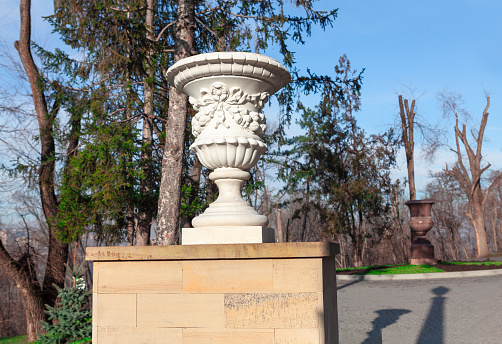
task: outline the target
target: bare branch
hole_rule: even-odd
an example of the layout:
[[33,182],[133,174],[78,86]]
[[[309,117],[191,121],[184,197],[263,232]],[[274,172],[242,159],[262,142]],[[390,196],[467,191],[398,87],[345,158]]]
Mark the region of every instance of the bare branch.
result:
[[480,127],[480,130],[478,134],[477,143],[477,147],[476,156],[480,158],[481,158],[481,152],[482,142],[486,125],[487,124],[488,114],[489,116],[488,110],[490,106],[490,97],[486,97],[487,103],[487,104],[483,112],[482,119]]
[[195,20],[198,22],[212,34],[213,36],[218,37],[216,33],[212,30],[199,19],[196,17],[195,16]]
[[155,41],[158,42],[163,34],[167,29],[175,24],[175,22],[170,22],[172,23],[167,24],[160,32],[156,38]]
[[496,185],[498,185],[502,179],[502,173],[500,173],[491,184],[487,189],[485,192],[483,199],[483,205],[488,197],[488,196],[492,191]]
[[255,19],[262,20],[267,18],[256,16],[251,16],[236,14],[224,9],[225,8],[219,8],[221,11],[233,16],[242,18]]

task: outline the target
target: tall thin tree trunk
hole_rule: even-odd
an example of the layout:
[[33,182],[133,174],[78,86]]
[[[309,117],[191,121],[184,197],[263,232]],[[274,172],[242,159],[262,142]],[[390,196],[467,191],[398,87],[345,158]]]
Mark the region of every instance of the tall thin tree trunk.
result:
[[[169,90],[169,112],[166,127],[166,138],[162,166],[162,175],[160,189],[158,212],[158,222],[157,239],[159,244],[170,245],[177,243],[179,234],[181,189],[181,183],[186,125],[188,109],[188,97],[184,94],[177,91],[171,84]],[[194,43],[195,25],[195,8],[193,0],[178,0],[177,17],[175,26],[174,63],[192,55]]]
[[[129,204],[127,208],[126,219],[126,242],[127,246],[134,246],[135,228],[135,216],[134,212],[135,206],[134,204]],[[126,87],[126,103],[125,116],[128,122],[132,119],[132,108],[133,98],[131,87]],[[134,186],[134,182],[127,173],[127,171],[123,171],[130,179],[128,184],[128,192],[132,194]],[[131,82],[131,72],[127,69],[126,76],[126,82],[129,83]],[[131,55],[130,46],[126,46],[126,57],[129,59]],[[133,158],[132,154],[128,154],[127,159],[131,166],[133,162]],[[127,18],[129,19],[132,13],[127,12]],[[129,133],[132,140],[132,127]]]
[[[147,54],[146,62],[147,66],[147,75],[143,82],[144,88],[144,112],[142,136],[142,140],[141,163],[144,177],[140,182],[141,201],[138,207],[138,224],[136,230],[136,246],[144,246],[150,244],[150,235],[153,216],[153,204],[152,199],[153,187],[152,154],[153,125],[152,120],[154,113],[154,88],[153,81],[155,72],[152,59],[153,55],[152,46]],[[147,38],[151,44],[155,39],[153,28],[154,12],[154,7],[153,0],[147,0],[146,18],[145,23],[147,27]]]
[[307,183],[306,187],[307,187],[305,200],[304,209],[304,214],[302,223],[301,236],[301,241],[304,242],[306,241],[307,223],[307,221],[309,209],[310,203],[309,205],[310,199],[310,177],[307,178]]
[[281,210],[279,207],[276,207],[277,225],[277,242],[284,242],[284,237],[282,225]]
[[496,204],[493,204],[494,210],[495,213],[493,217],[490,217],[491,227],[492,225],[493,238],[494,252],[498,252],[497,234],[496,227],[498,213]]
[[401,122],[402,132],[402,140],[405,147],[406,159],[407,163],[408,179],[410,196],[410,200],[416,200],[416,193],[414,173],[414,120],[415,114],[414,110],[415,106],[415,100],[412,100],[411,108],[406,98],[403,103],[403,96],[399,95],[399,102]]
[[134,244],[135,227],[135,223],[133,207],[131,206],[130,206],[127,211],[126,220],[126,240],[127,246],[133,246]]

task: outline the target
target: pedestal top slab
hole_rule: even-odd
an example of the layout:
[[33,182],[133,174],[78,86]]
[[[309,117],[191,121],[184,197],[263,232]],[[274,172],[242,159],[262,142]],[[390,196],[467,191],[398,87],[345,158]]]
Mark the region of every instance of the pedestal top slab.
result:
[[291,242],[287,243],[238,244],[179,245],[165,246],[132,246],[110,247],[87,247],[86,252],[86,261],[130,261],[153,260],[192,260],[215,259],[243,259],[288,258],[326,257],[335,255],[339,253],[339,244],[328,242]]

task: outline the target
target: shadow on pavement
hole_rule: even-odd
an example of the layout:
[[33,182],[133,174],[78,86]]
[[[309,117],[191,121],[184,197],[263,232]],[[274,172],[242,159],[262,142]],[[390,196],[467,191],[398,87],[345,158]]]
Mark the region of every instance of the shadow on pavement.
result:
[[374,312],[378,314],[378,317],[373,320],[372,323],[373,327],[371,331],[367,333],[369,335],[362,344],[379,344],[383,343],[382,336],[382,329],[394,323],[396,323],[400,316],[411,312],[410,310],[402,309],[385,309]]
[[[358,280],[356,280],[349,283],[347,283],[337,287],[337,290],[341,290],[342,289],[350,286],[354,284],[358,283],[362,281],[362,279]],[[337,280],[337,285],[340,284],[339,280],[338,282]]]
[[432,300],[432,304],[429,313],[425,322],[421,330],[420,335],[418,339],[417,344],[443,344],[444,340],[444,306],[447,298],[443,296],[450,291],[450,289],[442,286],[432,289],[432,291],[436,296]]

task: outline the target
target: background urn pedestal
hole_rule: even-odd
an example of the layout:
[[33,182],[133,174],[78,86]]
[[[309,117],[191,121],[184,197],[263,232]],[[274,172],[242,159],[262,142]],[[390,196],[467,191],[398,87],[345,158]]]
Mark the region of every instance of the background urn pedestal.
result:
[[141,343],[156,344],[203,344],[207,343],[232,344],[305,344],[338,344],[337,290],[336,284],[335,255],[340,252],[338,243],[288,243],[254,244],[105,247],[87,247],[86,260],[93,262],[93,344]]
[[411,245],[410,252],[410,265],[437,264],[434,254],[434,247],[430,241],[426,237],[427,232],[433,227],[433,222],[431,216],[431,210],[432,206],[435,202],[431,200],[413,200],[405,203],[409,208],[411,217],[409,223],[410,229],[417,237]]

